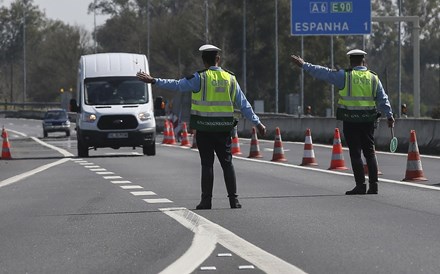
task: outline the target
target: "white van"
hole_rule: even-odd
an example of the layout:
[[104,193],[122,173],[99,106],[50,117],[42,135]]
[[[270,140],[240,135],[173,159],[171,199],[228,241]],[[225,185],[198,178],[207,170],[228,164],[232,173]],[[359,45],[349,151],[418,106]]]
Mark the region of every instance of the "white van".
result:
[[137,79],[136,74],[140,70],[149,73],[148,61],[145,55],[128,53],[100,53],[81,56],[79,63],[77,90],[77,100],[71,100],[71,110],[77,112],[76,124],[78,157],[88,157],[90,148],[96,149],[106,147],[117,149],[121,147],[142,147],[144,155],[156,155],[155,143],[156,133],[156,124],[154,114],[154,105],[151,86]]

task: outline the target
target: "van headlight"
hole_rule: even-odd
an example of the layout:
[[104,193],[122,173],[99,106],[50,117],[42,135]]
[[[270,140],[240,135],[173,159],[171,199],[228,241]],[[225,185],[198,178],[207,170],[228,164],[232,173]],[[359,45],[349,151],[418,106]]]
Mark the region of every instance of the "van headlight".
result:
[[85,112],[83,115],[83,119],[82,119],[83,121],[92,123],[96,121],[97,118],[95,114]]
[[151,119],[151,114],[146,112],[142,112],[138,114],[138,118],[142,121],[146,121]]

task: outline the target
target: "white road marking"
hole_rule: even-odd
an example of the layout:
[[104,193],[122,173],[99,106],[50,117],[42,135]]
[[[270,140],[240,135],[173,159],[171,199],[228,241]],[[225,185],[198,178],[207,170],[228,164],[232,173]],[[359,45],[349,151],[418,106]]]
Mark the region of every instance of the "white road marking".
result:
[[214,266],[204,266],[200,267],[200,270],[203,271],[212,271],[216,270],[216,267]]
[[[208,254],[205,250],[198,250],[199,247],[194,245],[194,241],[200,235],[211,240],[204,245],[211,245],[211,248],[215,248],[215,241],[242,258],[251,263],[266,273],[275,273],[279,274],[284,273],[288,274],[299,273],[306,273],[297,267],[275,256],[248,242],[224,228],[185,208],[163,208],[158,210],[160,210],[186,227],[195,233],[192,246],[182,256],[171,265],[166,268],[162,273],[192,273],[211,253]],[[198,258],[198,260],[191,261],[194,258]],[[185,269],[185,271],[177,271],[181,269]]]
[[87,162],[80,162],[79,164],[84,166],[88,166],[93,165],[93,163]]
[[86,168],[90,168],[88,169],[95,168],[100,168],[100,166],[96,165],[91,165],[89,166],[83,166]]
[[65,150],[52,145],[42,141],[35,137],[32,137],[30,138],[37,142],[41,144],[42,145],[57,151],[66,157],[71,157],[75,156],[71,153]]
[[[28,137],[28,135],[24,133],[16,131],[11,129],[7,129],[7,131],[21,136],[24,137]],[[12,123],[8,124],[11,125],[15,125]]]
[[232,257],[232,254],[230,253],[219,253],[218,252],[217,257]]
[[106,171],[97,171],[96,174],[101,175],[107,175],[114,174],[114,172]]
[[240,270],[243,270],[254,269],[256,268],[252,265],[241,265],[237,268]]
[[[0,181],[0,187],[2,187],[16,182],[26,178],[43,171],[49,168],[66,162],[70,160],[69,158],[65,158],[56,161],[52,163],[47,164],[26,172],[20,174],[9,178],[2,181]],[[57,151],[66,157],[71,157],[74,155],[69,152],[65,150],[46,143],[34,137],[31,137],[31,139],[42,145]],[[25,137],[27,137],[27,135],[23,133],[16,131],[12,130],[8,130],[10,131]]]
[[132,195],[137,196],[150,196],[155,195],[157,194],[152,191],[136,191],[134,192],[130,192]]
[[94,169],[90,169],[90,171],[95,171],[93,172],[100,171],[105,171],[108,169],[102,168],[92,168]]
[[137,185],[129,185],[125,186],[119,186],[123,189],[141,189],[144,187]]
[[55,162],[44,165],[29,171],[20,174],[9,178],[0,182],[0,187],[2,187],[16,182],[36,174],[50,168],[61,164],[71,160],[67,158],[63,158]]
[[174,203],[170,200],[165,198],[160,198],[156,199],[143,199],[145,202],[153,204],[160,203]]
[[111,183],[116,184],[129,184],[132,182],[130,181],[122,180],[119,180],[115,181],[111,181]]
[[107,180],[116,179],[122,179],[122,177],[120,176],[103,176],[104,179],[109,179]]

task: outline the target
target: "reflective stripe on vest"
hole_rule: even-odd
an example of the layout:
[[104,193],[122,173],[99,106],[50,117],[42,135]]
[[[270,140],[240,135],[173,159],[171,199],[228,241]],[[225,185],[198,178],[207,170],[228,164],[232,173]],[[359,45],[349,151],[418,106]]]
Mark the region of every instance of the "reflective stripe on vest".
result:
[[340,97],[338,101],[338,107],[341,108],[351,110],[372,110],[376,108],[375,100],[377,87],[378,83],[378,77],[374,74],[369,71],[352,70],[345,73],[346,77],[345,85],[344,89],[340,90],[339,93]]

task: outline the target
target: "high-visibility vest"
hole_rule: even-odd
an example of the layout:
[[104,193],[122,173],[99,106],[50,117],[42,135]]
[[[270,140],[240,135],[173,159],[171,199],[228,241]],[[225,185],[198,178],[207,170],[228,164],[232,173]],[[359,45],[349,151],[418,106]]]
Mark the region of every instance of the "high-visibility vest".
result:
[[367,70],[363,71],[359,70],[347,70],[345,73],[345,85],[343,89],[339,91],[339,97],[336,118],[339,120],[351,122],[374,122],[377,118],[377,114],[376,101],[375,103],[377,89],[379,81],[378,77],[374,72]]
[[207,69],[199,72],[201,84],[200,85],[200,90],[192,93],[191,115],[190,122],[190,128],[203,131],[221,132],[230,131],[234,126],[234,105],[237,83],[234,74],[223,70],[211,70]]

